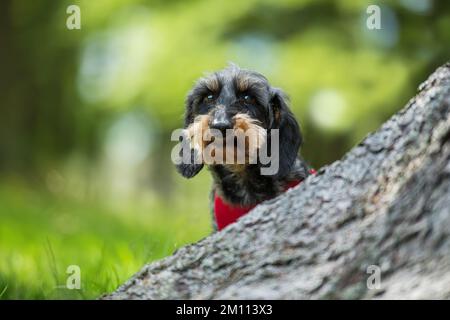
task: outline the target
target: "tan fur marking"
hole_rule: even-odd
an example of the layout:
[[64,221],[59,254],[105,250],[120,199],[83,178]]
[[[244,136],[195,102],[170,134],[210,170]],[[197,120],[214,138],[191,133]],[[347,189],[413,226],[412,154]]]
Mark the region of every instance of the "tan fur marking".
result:
[[238,91],[243,92],[249,89],[250,84],[249,81],[248,77],[247,77],[244,75],[238,74],[236,77],[236,82]]
[[[266,137],[266,130],[261,126],[259,121],[250,117],[248,114],[237,114],[233,119],[235,124],[234,127],[234,134],[239,139],[243,139],[245,150],[240,150],[244,156],[245,163],[238,163],[238,148],[234,146],[234,140],[230,141],[227,143],[222,139],[215,141],[208,141],[204,140],[205,135],[208,135],[210,115],[200,115],[195,118],[193,123],[186,128],[187,135],[190,140],[191,147],[197,150],[203,155],[206,147],[210,144],[214,144],[218,148],[224,147],[223,152],[223,162],[227,163],[227,157],[233,157],[234,164],[226,164],[230,170],[237,173],[241,173],[245,171],[246,164],[250,163],[256,159],[259,148],[265,143]],[[227,146],[228,143],[233,146]],[[212,156],[215,156],[214,150]],[[231,147],[233,150],[227,149]]]
[[211,76],[205,79],[205,84],[207,88],[213,92],[218,92],[220,88],[220,84],[218,78],[215,76]]
[[247,114],[238,114],[234,116],[235,124],[235,130],[240,129],[247,133],[248,133],[249,138],[254,139],[257,143],[256,147],[259,148],[262,146],[265,141],[266,135],[266,130],[260,126],[260,122],[257,120],[252,118]]
[[274,115],[274,116],[276,123],[279,123],[280,121],[280,114],[279,110],[275,110]]
[[206,146],[208,142],[203,140],[203,136],[205,131],[209,130],[209,115],[198,115],[194,120],[192,124],[186,128],[187,134],[190,140],[192,148],[196,149],[200,152],[202,152]]
[[[235,123],[235,133],[237,137],[244,134],[245,148],[245,160],[247,164],[256,159],[259,148],[261,148],[265,142],[266,138],[266,130],[260,126],[260,122],[257,120],[252,118],[247,114],[238,114],[234,117]],[[237,150],[235,150],[235,157],[237,160]],[[239,172],[245,168],[239,168]]]

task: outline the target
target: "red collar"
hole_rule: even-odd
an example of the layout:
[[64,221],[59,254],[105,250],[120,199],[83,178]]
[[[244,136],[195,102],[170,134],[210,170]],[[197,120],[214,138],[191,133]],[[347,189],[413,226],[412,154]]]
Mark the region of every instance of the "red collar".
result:
[[[215,193],[214,196],[214,212],[216,223],[218,230],[222,230],[224,228],[228,225],[235,222],[239,218],[247,213],[257,205],[248,206],[244,207],[240,206],[233,206],[224,202],[222,198]],[[295,180],[297,181],[292,181],[286,186],[285,191],[296,186],[302,182],[302,180]],[[311,170],[310,173],[313,174],[315,173],[315,170]]]

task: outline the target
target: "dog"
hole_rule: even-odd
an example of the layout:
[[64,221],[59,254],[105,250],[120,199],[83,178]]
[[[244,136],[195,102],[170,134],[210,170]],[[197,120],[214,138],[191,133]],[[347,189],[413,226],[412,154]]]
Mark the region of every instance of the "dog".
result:
[[[302,137],[299,125],[289,107],[287,95],[280,89],[271,86],[266,77],[257,72],[241,68],[232,63],[228,67],[199,79],[187,96],[184,119],[184,143],[188,143],[189,162],[176,164],[177,171],[186,178],[192,178],[206,165],[214,178],[210,196],[213,230],[220,230],[232,223],[263,201],[274,198],[304,180],[312,172],[309,166],[299,155],[299,150],[302,144]],[[236,151],[236,138],[204,140],[204,133],[209,131],[250,133],[245,139],[243,161],[236,163],[236,152],[228,159],[229,151]],[[264,146],[274,146],[272,133],[278,131],[278,140],[276,153],[278,162],[277,170],[268,175],[260,173],[263,166],[257,153]],[[207,147],[213,144],[226,150],[218,156],[219,160],[227,158],[225,162],[213,161],[206,163],[202,155]],[[256,141],[251,147],[248,139]],[[182,150],[179,157],[183,156]]]

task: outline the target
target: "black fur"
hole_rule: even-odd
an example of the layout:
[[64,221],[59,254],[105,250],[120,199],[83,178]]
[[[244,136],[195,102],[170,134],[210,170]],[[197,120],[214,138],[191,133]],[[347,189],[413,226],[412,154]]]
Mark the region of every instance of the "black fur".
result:
[[282,178],[287,176],[291,172],[298,154],[302,142],[302,138],[299,126],[293,114],[290,110],[286,103],[287,99],[285,95],[280,89],[272,88],[271,91],[271,101],[270,103],[275,113],[279,112],[281,118],[277,121],[275,120],[272,128],[276,128],[280,130],[279,136],[280,142],[280,160],[279,165],[278,178]]

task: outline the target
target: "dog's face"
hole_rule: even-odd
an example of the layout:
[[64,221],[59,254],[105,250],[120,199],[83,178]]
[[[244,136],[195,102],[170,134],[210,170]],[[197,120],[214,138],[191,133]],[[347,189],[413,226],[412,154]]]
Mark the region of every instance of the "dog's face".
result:
[[[298,124],[287,105],[285,96],[281,90],[271,87],[266,78],[257,72],[241,69],[233,65],[198,80],[194,87],[189,94],[186,101],[185,126],[188,138],[195,143],[191,144],[193,151],[202,152],[209,144],[213,143],[225,149],[223,154],[224,158],[229,150],[234,150],[233,155],[236,156],[236,150],[235,140],[217,139],[216,133],[213,139],[205,139],[205,132],[211,131],[221,133],[224,138],[226,133],[232,132],[237,136],[242,133],[256,143],[249,143],[245,139],[245,165],[231,164],[229,159],[224,159],[229,167],[242,170],[250,159],[254,159],[257,151],[268,138],[267,134],[272,129],[279,129],[279,169],[277,175],[282,176],[288,174],[292,165],[296,158],[302,141]],[[184,176],[189,178],[197,174],[203,168],[203,163],[199,164],[184,164],[178,165],[179,172]]]

